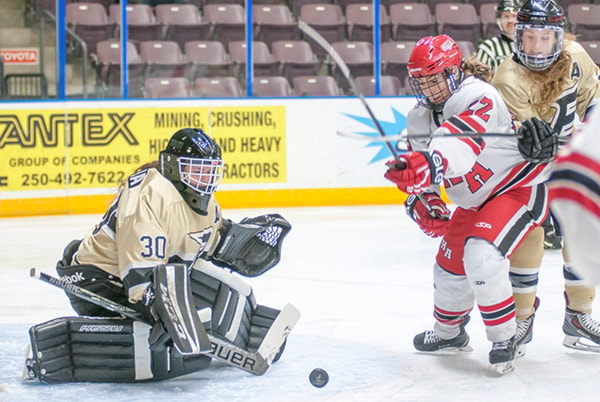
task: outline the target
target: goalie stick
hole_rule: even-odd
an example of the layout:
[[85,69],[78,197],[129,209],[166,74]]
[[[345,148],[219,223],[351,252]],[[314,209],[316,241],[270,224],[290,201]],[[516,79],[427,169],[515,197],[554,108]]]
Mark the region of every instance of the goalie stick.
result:
[[[334,61],[347,81],[350,87],[359,99],[373,122],[380,136],[385,139],[387,136],[378,120],[368,104],[362,93],[357,87],[351,74],[348,66],[339,54],[327,40],[315,30],[303,21],[299,21],[298,26],[301,31],[321,46]],[[405,162],[401,158],[389,141],[384,141],[395,161],[395,166],[400,169],[406,166]],[[433,210],[421,193],[416,195],[423,204],[430,215],[435,218],[443,219],[440,214]]]
[[[262,375],[267,371],[290,332],[300,318],[300,312],[290,304],[286,304],[279,313],[256,352],[250,352],[211,335],[208,335],[212,348],[207,354],[224,364],[238,368],[246,372],[256,375]],[[146,320],[136,311],[90,291],[40,271],[35,268],[30,268],[30,277],[37,279],[61,289],[66,292],[83,300],[93,303],[110,311],[118,313],[128,318],[139,321],[151,326],[152,323]]]

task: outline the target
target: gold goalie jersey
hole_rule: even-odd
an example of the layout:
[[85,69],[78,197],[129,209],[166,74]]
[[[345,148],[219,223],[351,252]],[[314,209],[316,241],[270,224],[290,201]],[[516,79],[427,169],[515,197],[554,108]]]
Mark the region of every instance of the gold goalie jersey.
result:
[[[529,78],[531,73],[527,68],[516,61],[515,56],[505,59],[496,72],[492,83],[502,95],[514,119],[518,121],[522,121],[536,117],[548,122],[559,134],[563,141],[573,133],[577,121],[575,114],[582,120],[586,114],[597,101],[600,93],[599,69],[581,45],[571,40],[565,40],[563,51],[569,54],[571,58],[571,64],[562,93],[549,109],[541,115],[531,105],[539,104],[547,94],[543,93],[538,85]],[[562,77],[551,77],[558,82]],[[521,96],[524,92],[528,96]]]
[[208,205],[206,217],[197,213],[191,209],[171,182],[155,169],[149,169],[138,172],[130,177],[119,193],[117,198],[96,228],[85,236],[74,258],[75,263],[94,265],[122,279],[127,289],[130,301],[134,303],[140,300],[149,282],[146,274],[157,265],[167,263],[171,258],[192,261],[200,251],[211,253],[218,243],[218,230],[221,225],[221,209],[212,197]]

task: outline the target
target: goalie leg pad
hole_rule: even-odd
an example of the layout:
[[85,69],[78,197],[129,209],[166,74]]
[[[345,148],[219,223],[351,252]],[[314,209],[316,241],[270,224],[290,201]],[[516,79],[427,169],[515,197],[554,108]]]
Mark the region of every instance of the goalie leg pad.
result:
[[248,341],[248,331],[252,314],[256,306],[256,301],[251,287],[238,276],[208,264],[203,264],[193,268],[190,276],[192,293],[194,298],[194,302],[201,316],[210,313],[211,334],[246,350]]
[[183,264],[166,264],[155,267],[153,271],[153,284],[154,300],[151,308],[153,313],[164,327],[179,352],[184,355],[190,355],[202,353],[211,350],[211,345],[194,303],[190,285],[190,279],[187,266]]
[[191,373],[205,368],[210,365],[211,358],[203,355],[184,357],[167,350],[160,353],[150,352],[147,339],[150,327],[143,323],[121,318],[63,317],[32,326],[29,331],[32,355],[25,361],[26,369],[29,379],[35,378],[44,383],[87,382],[133,382],[164,379]]
[[[194,267],[191,273],[191,286],[196,306],[200,309],[207,308],[212,312],[211,325],[211,334],[250,352],[258,351],[266,335],[281,311],[280,310],[257,304],[251,287],[237,276],[207,264]],[[285,346],[284,342],[274,361],[278,360]]]

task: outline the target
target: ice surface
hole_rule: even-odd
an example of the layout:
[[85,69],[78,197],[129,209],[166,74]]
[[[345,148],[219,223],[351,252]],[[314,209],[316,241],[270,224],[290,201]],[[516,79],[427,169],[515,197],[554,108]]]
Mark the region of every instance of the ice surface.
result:
[[[281,212],[294,226],[285,242],[282,260],[278,266],[261,277],[245,280],[253,285],[258,303],[279,308],[289,301],[300,309],[302,317],[290,336],[284,356],[264,376],[256,377],[231,367],[215,364],[209,369],[180,378],[156,383],[43,385],[38,382],[22,382],[21,376],[29,326],[60,316],[74,315],[63,293],[54,287],[29,278],[28,271],[32,267],[54,274],[54,266],[68,240],[83,236],[101,217],[97,215],[59,216],[0,219],[1,273],[0,290],[0,401],[147,401],[152,400],[185,401],[389,401],[410,400],[503,401],[598,400],[597,380],[600,376],[600,354],[573,351],[562,346],[563,286],[560,251],[546,251],[538,291],[542,302],[535,320],[534,337],[525,357],[517,361],[515,372],[500,377],[489,367],[487,357],[491,344],[486,340],[481,319],[475,310],[468,328],[474,352],[450,356],[433,356],[416,353],[412,345],[412,336],[433,326],[432,306],[433,300],[431,268],[438,240],[428,238],[407,218],[401,206],[370,206],[366,207],[341,207],[234,210],[225,211],[226,217],[236,220],[269,212]],[[318,366],[329,372],[330,383],[320,390],[310,385],[307,375]],[[596,302],[596,317],[600,317]]]

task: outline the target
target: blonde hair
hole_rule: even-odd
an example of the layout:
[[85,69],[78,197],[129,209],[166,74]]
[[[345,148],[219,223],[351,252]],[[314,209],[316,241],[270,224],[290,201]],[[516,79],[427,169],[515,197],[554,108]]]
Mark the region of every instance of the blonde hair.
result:
[[472,54],[472,55],[465,59],[462,66],[464,73],[465,77],[474,76],[479,79],[486,82],[490,83],[493,77],[493,73],[490,67],[486,64],[477,59],[476,54]]
[[543,95],[538,101],[532,104],[532,106],[539,116],[546,116],[551,106],[562,93],[566,87],[572,62],[571,56],[564,49],[567,42],[575,40],[575,36],[571,34],[565,33],[565,39],[563,49],[558,58],[548,69],[541,71],[536,71],[528,70],[526,76]]

